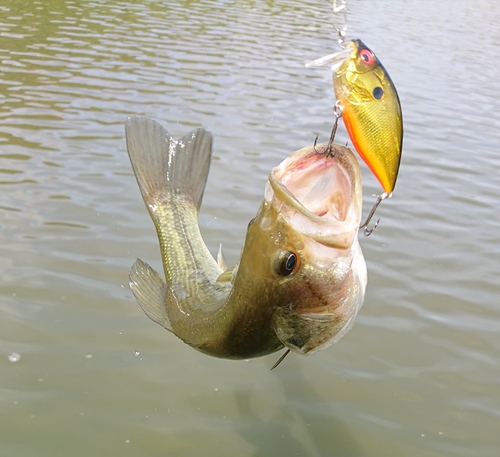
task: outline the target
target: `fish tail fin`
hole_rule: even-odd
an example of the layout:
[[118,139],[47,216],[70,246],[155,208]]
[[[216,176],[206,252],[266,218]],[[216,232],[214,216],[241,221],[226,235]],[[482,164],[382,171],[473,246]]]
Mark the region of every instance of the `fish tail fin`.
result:
[[151,213],[151,206],[161,201],[168,194],[175,195],[192,202],[199,211],[205,187],[211,158],[212,137],[211,133],[201,128],[196,129],[188,133],[181,140],[175,140],[162,126],[152,119],[141,117],[128,117],[125,127],[128,153],[144,200]]
[[155,322],[172,332],[173,332],[166,310],[167,300],[175,300],[175,298],[166,284],[155,270],[146,263],[137,258],[129,273],[129,284],[138,303],[147,316]]

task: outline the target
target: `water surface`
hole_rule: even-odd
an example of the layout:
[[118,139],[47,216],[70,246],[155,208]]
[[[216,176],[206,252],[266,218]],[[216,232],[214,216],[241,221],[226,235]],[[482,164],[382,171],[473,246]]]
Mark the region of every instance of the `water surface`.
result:
[[[365,304],[352,331],[336,345],[307,359],[292,354],[273,372],[269,371],[277,355],[241,363],[202,356],[148,319],[137,306],[127,285],[127,272],[137,256],[160,269],[159,251],[153,226],[146,212],[126,155],[123,124],[128,114],[145,115],[158,120],[177,136],[201,125],[215,133],[214,158],[200,218],[204,239],[214,254],[222,240],[228,263],[237,261],[247,224],[261,203],[267,173],[289,153],[329,134],[334,100],[329,72],[304,68],[305,62],[335,50],[330,2],[304,1],[50,1],[28,2],[5,0],[0,8],[0,455],[7,457],[75,456],[333,456],[345,457],[498,456],[500,447],[500,347],[499,268],[500,234],[499,82],[500,5],[495,0],[430,2],[350,1],[349,38],[359,37],[378,54],[398,88],[404,112],[404,155],[394,197],[380,207],[381,226],[373,236],[361,240],[370,275]],[[366,213],[380,188],[363,165]],[[348,141],[344,130],[339,130],[339,142]]]

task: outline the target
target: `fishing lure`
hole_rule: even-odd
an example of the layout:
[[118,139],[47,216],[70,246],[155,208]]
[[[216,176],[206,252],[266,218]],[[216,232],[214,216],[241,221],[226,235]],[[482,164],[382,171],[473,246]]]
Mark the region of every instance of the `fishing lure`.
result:
[[[328,66],[332,69],[335,95],[337,99],[336,116],[342,118],[350,138],[356,150],[378,180],[384,191],[379,197],[368,219],[362,227],[366,227],[381,201],[391,196],[396,184],[401,158],[403,131],[402,109],[396,89],[389,75],[375,54],[359,38],[346,43],[344,49],[308,63],[306,67]],[[330,139],[333,143],[334,130]]]

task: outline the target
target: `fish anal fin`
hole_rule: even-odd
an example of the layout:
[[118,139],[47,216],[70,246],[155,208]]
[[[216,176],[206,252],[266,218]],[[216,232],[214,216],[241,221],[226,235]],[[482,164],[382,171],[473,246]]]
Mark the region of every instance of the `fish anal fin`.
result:
[[129,273],[129,285],[139,305],[148,317],[169,331],[173,331],[166,312],[166,300],[167,294],[175,300],[167,285],[155,270],[146,263],[137,258]]

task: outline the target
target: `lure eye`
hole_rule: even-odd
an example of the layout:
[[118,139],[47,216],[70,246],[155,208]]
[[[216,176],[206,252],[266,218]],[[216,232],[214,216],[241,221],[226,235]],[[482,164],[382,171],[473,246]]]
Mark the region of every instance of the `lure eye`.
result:
[[375,61],[375,57],[373,53],[369,50],[367,49],[363,49],[359,51],[359,56],[365,64],[370,65],[372,65]]
[[384,90],[380,87],[378,86],[373,89],[372,94],[375,99],[379,100],[383,97],[384,93]]
[[288,276],[293,272],[295,268],[298,263],[296,254],[292,252],[286,251],[288,252],[285,252],[282,258],[279,268],[279,273],[283,276]]

